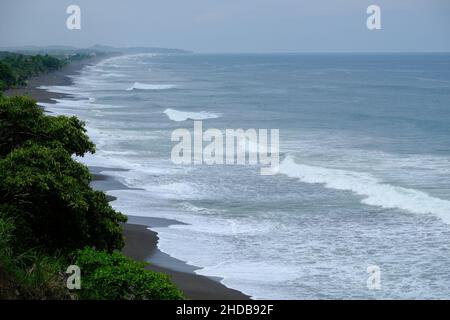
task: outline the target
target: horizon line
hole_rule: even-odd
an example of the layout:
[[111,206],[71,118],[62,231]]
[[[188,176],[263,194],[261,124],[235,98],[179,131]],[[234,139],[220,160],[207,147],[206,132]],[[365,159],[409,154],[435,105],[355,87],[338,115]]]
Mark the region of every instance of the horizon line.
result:
[[59,45],[55,44],[49,45],[37,45],[32,44],[28,45],[6,46],[0,47],[0,51],[13,51],[18,50],[31,51],[34,49],[26,49],[26,47],[36,47],[36,49],[44,49],[54,47],[67,47],[66,51],[71,49],[75,50],[92,49],[97,46],[109,47],[113,49],[136,49],[140,48],[145,49],[151,49],[149,48],[159,49],[176,50],[185,51],[190,54],[253,54],[257,55],[272,54],[450,54],[450,51],[440,50],[416,50],[412,51],[398,50],[368,51],[359,51],[335,50],[325,51],[321,50],[315,51],[264,51],[260,52],[252,51],[198,51],[174,47],[169,47],[149,45],[121,46],[117,46],[101,44],[96,44],[88,46]]

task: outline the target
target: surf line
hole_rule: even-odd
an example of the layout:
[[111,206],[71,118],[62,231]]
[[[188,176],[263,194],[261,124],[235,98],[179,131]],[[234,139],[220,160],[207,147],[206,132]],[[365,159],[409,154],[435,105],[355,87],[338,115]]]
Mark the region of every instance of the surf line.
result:
[[[194,121],[193,136],[190,130],[183,128],[179,128],[173,131],[171,137],[171,142],[179,142],[171,149],[171,159],[174,164],[183,165],[224,165],[261,165],[260,171],[261,175],[274,175],[278,173],[279,169],[279,129],[226,129],[223,131],[216,128],[209,128],[203,132],[203,125],[202,121]],[[270,132],[270,148],[269,145],[269,130]]]

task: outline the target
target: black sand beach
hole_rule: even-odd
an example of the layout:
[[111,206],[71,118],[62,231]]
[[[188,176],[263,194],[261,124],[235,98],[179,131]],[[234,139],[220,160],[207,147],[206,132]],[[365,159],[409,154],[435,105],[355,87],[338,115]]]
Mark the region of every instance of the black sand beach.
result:
[[70,75],[74,75],[85,66],[96,63],[105,58],[105,55],[100,57],[93,57],[70,63],[59,70],[45,74],[30,78],[26,87],[10,89],[3,92],[7,96],[12,96],[19,95],[28,96],[42,103],[54,103],[53,99],[60,99],[68,96],[69,95],[58,93],[51,93],[43,89],[38,88],[41,86],[56,86],[54,85],[62,86],[69,85],[72,83]]
[[[174,269],[196,270],[183,262],[172,258],[159,251],[157,248],[158,237],[156,232],[148,230],[148,226],[128,223],[124,227],[124,231],[126,242],[123,253],[137,260],[142,260],[149,261],[151,264],[147,266],[147,269],[158,272],[162,272],[169,275],[172,281],[178,285],[188,299],[199,300],[218,300],[222,299],[229,300],[236,300],[249,299],[249,297],[236,290],[231,289],[226,287],[219,282],[204,276],[197,275],[190,272],[179,271]],[[174,268],[169,268],[156,265],[153,261],[152,257],[159,257],[159,260],[163,259],[167,265]],[[150,218],[149,224],[152,223]]]
[[[181,223],[177,221],[160,218],[137,217],[129,216],[128,223],[124,225],[125,246],[123,250],[124,254],[135,259],[149,262],[147,269],[168,274],[172,280],[185,294],[188,299],[203,300],[246,300],[250,298],[239,291],[227,287],[220,283],[220,279],[215,279],[195,274],[194,271],[200,268],[189,265],[183,261],[172,258],[158,249],[158,234],[148,228],[155,227],[165,227]],[[8,96],[25,95],[43,103],[52,103],[54,99],[60,99],[68,96],[63,94],[53,93],[37,88],[40,86],[71,85],[70,75],[74,75],[86,65],[93,64],[106,57],[102,56],[88,59],[70,64],[58,71],[38,76],[30,79],[27,87],[9,90],[4,93]],[[112,168],[90,167],[94,180],[91,185],[96,189],[104,191],[123,189],[127,189],[127,187],[112,177],[101,172]],[[115,198],[110,196],[109,200],[114,202]]]

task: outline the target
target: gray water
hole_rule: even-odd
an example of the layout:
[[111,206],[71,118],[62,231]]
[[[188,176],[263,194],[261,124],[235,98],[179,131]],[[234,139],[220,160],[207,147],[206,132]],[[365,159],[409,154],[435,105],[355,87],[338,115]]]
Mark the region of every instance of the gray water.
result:
[[[86,121],[89,133],[97,145],[98,153],[80,160],[89,165],[128,169],[108,172],[129,186],[140,190],[112,190],[109,194],[119,197],[112,205],[126,214],[176,219],[188,224],[156,229],[160,235],[160,250],[202,268],[197,273],[223,278],[223,283],[257,298],[293,299],[338,298],[388,299],[403,298],[450,298],[450,54],[379,54],[203,55],[199,54],[167,55],[143,54],[110,58],[84,69],[71,86],[46,88],[52,91],[73,93],[76,98],[61,100],[47,107],[58,114],[74,114]],[[213,128],[275,128],[280,130],[281,157],[280,174],[262,177],[258,165],[233,166],[217,165],[186,166],[173,164],[170,159],[172,130],[179,128],[193,129],[193,120],[177,121],[178,111],[186,112],[189,119],[204,118],[203,126]],[[366,286],[368,265],[378,265],[381,271],[381,290],[369,290]]]

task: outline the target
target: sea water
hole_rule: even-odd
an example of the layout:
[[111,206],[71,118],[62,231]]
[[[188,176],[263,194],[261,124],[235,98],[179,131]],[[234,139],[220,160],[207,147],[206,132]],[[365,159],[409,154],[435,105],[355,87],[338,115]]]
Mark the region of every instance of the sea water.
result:
[[[61,99],[46,107],[57,114],[75,114],[86,122],[89,134],[97,145],[97,153],[79,160],[89,165],[123,169],[105,171],[135,190],[114,190],[107,192],[119,198],[111,204],[124,214],[175,219],[186,224],[157,229],[160,249],[170,255],[199,267],[198,274],[222,278],[224,284],[259,299],[316,299],[347,298],[351,299],[450,298],[450,54],[260,54],[213,55],[197,54],[139,54],[114,57],[83,69],[70,86],[45,88],[51,91],[70,93],[74,98]],[[179,128],[193,129],[193,120],[202,120],[205,128],[232,129],[280,129],[280,170],[276,176],[261,176],[258,165],[176,165],[171,162],[171,132]],[[369,290],[367,267],[372,265],[380,267],[380,290]]]

